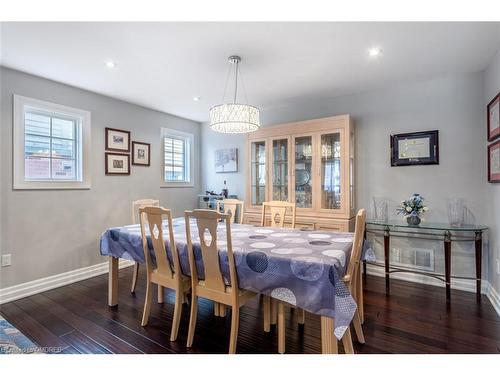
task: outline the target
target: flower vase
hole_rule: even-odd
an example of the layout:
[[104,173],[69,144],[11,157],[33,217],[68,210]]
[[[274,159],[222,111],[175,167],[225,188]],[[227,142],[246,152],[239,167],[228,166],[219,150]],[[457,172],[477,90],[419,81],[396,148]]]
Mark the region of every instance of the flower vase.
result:
[[421,220],[419,216],[415,215],[411,215],[406,217],[408,225],[418,226],[420,224]]

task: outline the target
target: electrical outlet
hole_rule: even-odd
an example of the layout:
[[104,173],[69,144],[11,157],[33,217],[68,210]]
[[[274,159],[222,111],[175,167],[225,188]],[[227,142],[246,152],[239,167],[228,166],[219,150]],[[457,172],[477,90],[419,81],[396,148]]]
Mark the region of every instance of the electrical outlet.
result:
[[1,265],[2,267],[6,267],[11,265],[11,254],[4,254],[6,255],[2,255],[1,260]]

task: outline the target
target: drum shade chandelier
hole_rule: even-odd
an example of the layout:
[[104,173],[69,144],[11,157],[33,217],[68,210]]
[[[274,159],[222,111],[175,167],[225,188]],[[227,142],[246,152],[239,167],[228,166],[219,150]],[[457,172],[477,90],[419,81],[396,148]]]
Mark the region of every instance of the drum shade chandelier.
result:
[[[210,110],[210,126],[212,130],[223,133],[236,134],[249,133],[258,130],[260,126],[259,109],[250,105],[237,103],[238,82],[239,72],[239,64],[242,59],[238,56],[230,56],[228,59],[230,64],[234,65],[234,79],[235,83],[233,101],[232,103],[227,103],[214,106]],[[224,96],[222,101],[224,101],[227,85],[226,81],[226,87],[224,91]]]

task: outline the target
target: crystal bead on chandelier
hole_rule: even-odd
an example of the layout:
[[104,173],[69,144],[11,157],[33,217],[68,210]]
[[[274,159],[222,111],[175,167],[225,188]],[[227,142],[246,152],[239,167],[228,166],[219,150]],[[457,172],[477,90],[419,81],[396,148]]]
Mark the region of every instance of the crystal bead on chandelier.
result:
[[238,56],[229,56],[229,62],[234,65],[235,85],[235,89],[233,99],[233,103],[227,103],[214,106],[210,110],[210,126],[212,130],[223,133],[238,134],[252,132],[258,130],[260,126],[259,109],[254,106],[246,104],[240,104],[236,102],[237,98],[238,82],[239,64],[242,59]]

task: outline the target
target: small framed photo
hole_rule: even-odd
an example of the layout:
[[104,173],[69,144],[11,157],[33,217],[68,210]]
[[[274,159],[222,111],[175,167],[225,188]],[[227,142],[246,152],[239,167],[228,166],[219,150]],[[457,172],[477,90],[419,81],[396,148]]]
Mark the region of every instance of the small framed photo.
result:
[[234,147],[233,148],[219,149],[215,150],[215,172],[218,173],[238,172],[238,149]]
[[105,153],[105,175],[130,175],[130,155],[128,154],[109,153]]
[[144,143],[140,142],[132,141],[132,165],[141,166],[150,166],[150,143]]
[[493,143],[488,146],[488,181],[491,183],[500,183],[500,139]]
[[130,131],[123,130],[110,128],[106,127],[105,130],[105,148],[107,151],[130,152]]
[[488,104],[487,109],[487,119],[488,137],[488,141],[492,141],[496,139],[496,138],[500,136],[500,93],[498,93],[494,99]]
[[434,131],[429,131],[406,133],[391,135],[391,166],[403,166],[420,165],[439,164],[439,147],[438,130],[432,130]]

